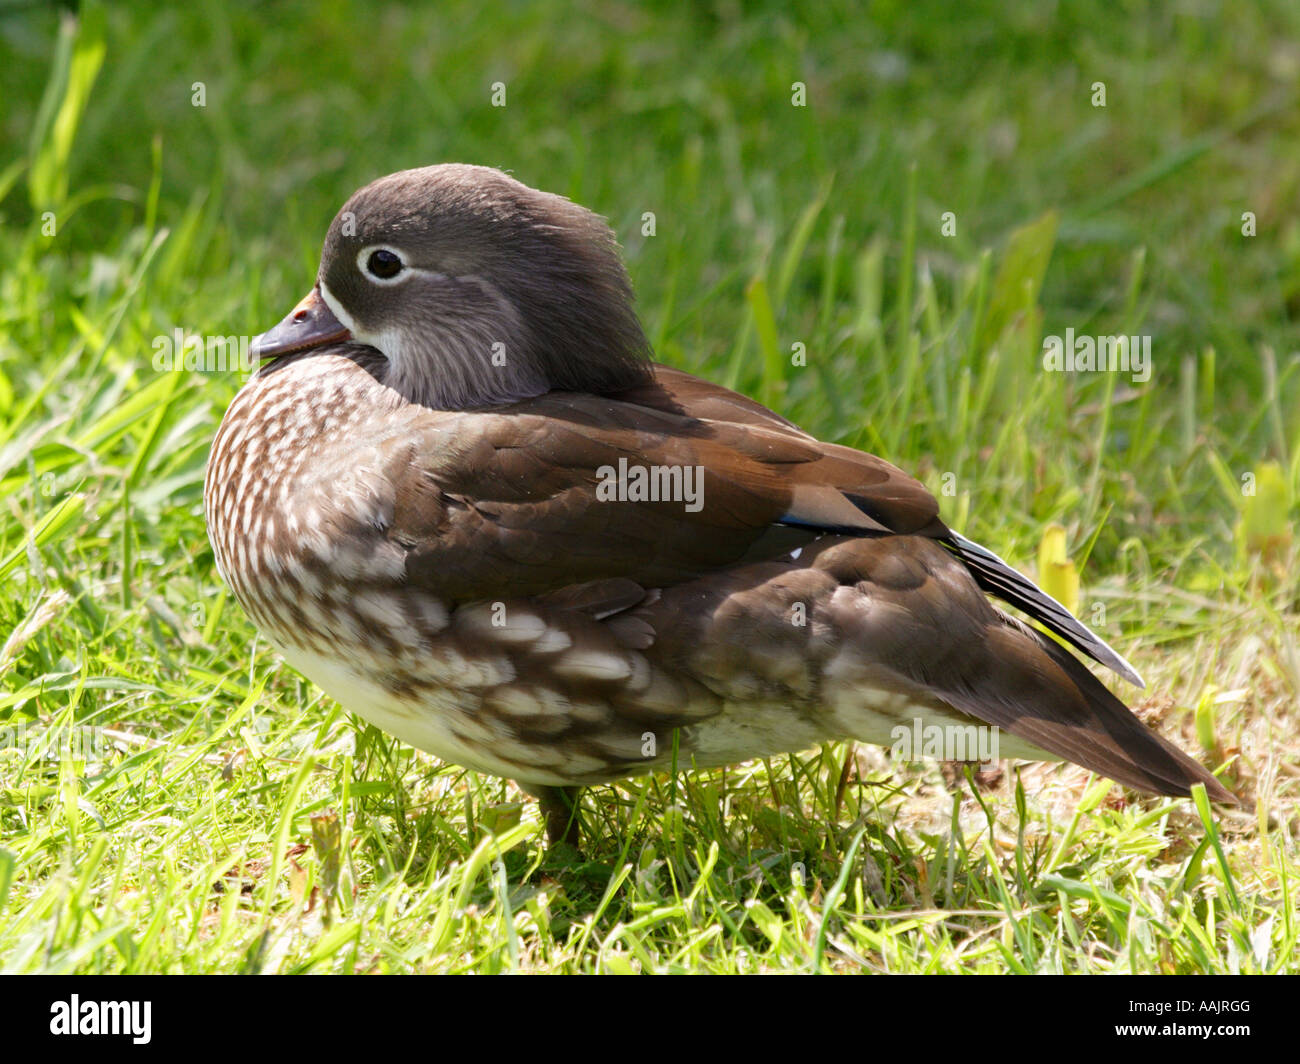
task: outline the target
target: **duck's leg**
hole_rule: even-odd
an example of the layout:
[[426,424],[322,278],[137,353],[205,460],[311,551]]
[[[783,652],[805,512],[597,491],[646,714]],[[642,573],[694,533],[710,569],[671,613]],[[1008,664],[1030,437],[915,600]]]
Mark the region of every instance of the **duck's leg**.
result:
[[542,786],[528,788],[538,799],[545,823],[548,842],[553,845],[562,841],[576,847],[580,844],[580,821],[578,815],[578,802],[583,789],[579,786]]

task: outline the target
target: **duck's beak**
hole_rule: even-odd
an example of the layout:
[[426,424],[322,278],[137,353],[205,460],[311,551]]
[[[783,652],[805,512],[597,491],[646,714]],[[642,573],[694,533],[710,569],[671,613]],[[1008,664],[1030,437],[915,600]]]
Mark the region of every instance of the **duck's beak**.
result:
[[324,301],[317,284],[285,318],[270,330],[254,338],[250,346],[250,352],[255,358],[262,360],[338,341],[344,341],[352,338],[347,328],[340,323]]

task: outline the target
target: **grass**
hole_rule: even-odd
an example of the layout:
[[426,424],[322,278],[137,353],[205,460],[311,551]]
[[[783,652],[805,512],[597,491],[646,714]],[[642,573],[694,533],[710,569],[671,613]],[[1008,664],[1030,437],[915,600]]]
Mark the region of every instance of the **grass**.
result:
[[[1297,545],[1292,533],[1300,484],[1300,221],[1300,161],[1279,149],[1297,137],[1297,13],[1279,0],[1219,20],[1188,4],[1152,14],[1136,3],[974,16],[939,4],[876,4],[869,22],[832,3],[797,19],[778,6],[561,10],[557,4],[366,12],[348,3],[149,12],[88,6],[77,23],[35,4],[0,11],[0,408],[0,969],[15,972],[489,971],[1296,972],[1300,941]],[[822,437],[868,448],[917,473],[939,495],[948,521],[1025,568],[1058,522],[1082,585],[1081,612],[1147,676],[1138,712],[1259,803],[1253,815],[1139,797],[1072,767],[1031,765],[973,785],[934,764],[892,764],[883,751],[840,744],[788,758],[596,788],[584,799],[585,851],[544,847],[537,809],[511,784],[441,764],[362,726],[276,660],[220,585],[203,528],[200,497],[207,449],[237,376],[154,369],[158,336],[254,334],[280,318],[310,283],[325,225],[347,193],[379,173],[443,158],[498,165],[606,213],[621,236],[658,357],[760,397]],[[1152,335],[1153,378],[1042,372],[1042,336],[1076,333]],[[807,107],[791,106],[793,82],[806,84]]]

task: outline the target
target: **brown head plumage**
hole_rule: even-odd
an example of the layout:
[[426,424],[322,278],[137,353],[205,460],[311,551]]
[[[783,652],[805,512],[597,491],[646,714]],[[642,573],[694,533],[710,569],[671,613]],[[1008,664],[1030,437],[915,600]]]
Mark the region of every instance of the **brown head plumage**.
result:
[[392,364],[389,383],[409,399],[434,408],[465,409],[531,398],[554,389],[604,394],[645,382],[650,376],[648,345],[632,306],[632,291],[612,232],[601,217],[560,196],[537,191],[492,168],[449,164],[399,172],[375,181],[351,196],[332,223],[325,239],[318,282],[323,299],[356,340],[378,348]]

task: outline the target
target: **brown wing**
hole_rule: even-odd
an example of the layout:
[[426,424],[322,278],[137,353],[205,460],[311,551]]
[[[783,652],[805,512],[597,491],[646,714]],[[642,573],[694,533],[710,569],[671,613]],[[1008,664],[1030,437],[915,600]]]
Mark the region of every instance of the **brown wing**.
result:
[[[408,578],[453,601],[546,593],[577,583],[623,577],[646,587],[665,587],[732,564],[786,552],[832,529],[861,534],[942,530],[936,502],[920,483],[875,456],[821,443],[748,399],[680,372],[660,368],[655,384],[613,397],[559,392],[495,411],[431,415],[418,444],[399,448],[388,474],[397,491],[390,537],[406,546]],[[683,488],[696,485],[695,497],[656,501],[612,498],[600,486],[621,464],[626,468],[679,471]]]
[[[622,577],[647,587],[666,587],[733,564],[773,559],[828,533],[859,535],[917,534],[938,540],[961,560],[981,589],[1009,603],[1139,687],[1143,682],[1129,663],[1046,593],[991,552],[949,530],[939,517],[938,503],[920,482],[884,460],[846,447],[823,443],[750,399],[686,373],[659,366],[651,383],[612,397],[559,392],[490,412],[432,414],[421,445],[402,449],[390,473],[398,493],[393,536],[406,547],[408,577],[453,601],[545,593],[571,584]],[[698,510],[676,501],[607,501],[598,492],[599,471],[619,469],[620,460],[630,466],[691,472],[703,481]]]

